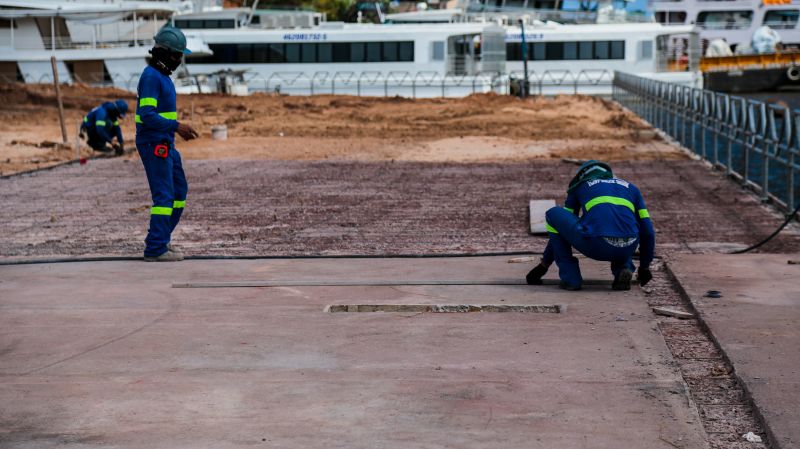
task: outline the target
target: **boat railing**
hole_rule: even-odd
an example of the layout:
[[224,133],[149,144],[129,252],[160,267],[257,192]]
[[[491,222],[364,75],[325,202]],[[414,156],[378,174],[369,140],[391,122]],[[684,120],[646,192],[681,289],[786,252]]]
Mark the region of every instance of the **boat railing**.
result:
[[114,49],[134,47],[151,47],[153,43],[152,39],[137,39],[136,41],[129,39],[114,41],[99,41],[93,42],[75,41],[67,37],[47,38],[43,39],[39,38],[20,38],[18,37],[14,39],[13,46],[15,50],[29,51],[34,50],[48,51],[55,50],[87,50]]
[[641,77],[625,73],[615,72],[612,95],[615,100],[670,136],[679,143],[760,195],[762,200],[771,202],[784,212],[794,210],[800,197],[800,109],[791,110],[784,105],[761,102],[740,97]]

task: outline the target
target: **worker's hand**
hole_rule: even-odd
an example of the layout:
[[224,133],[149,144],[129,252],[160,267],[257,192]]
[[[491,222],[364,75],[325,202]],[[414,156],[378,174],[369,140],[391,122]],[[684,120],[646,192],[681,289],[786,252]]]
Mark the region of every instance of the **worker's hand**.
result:
[[640,286],[645,286],[652,278],[653,277],[651,272],[649,268],[640,267],[638,270],[638,281]]
[[191,126],[184,123],[179,123],[177,130],[177,133],[185,140],[191,140],[197,138],[199,135]]
[[118,156],[123,154],[123,148],[121,144],[117,142],[113,142],[115,143],[112,143],[112,147],[116,155],[118,155]]

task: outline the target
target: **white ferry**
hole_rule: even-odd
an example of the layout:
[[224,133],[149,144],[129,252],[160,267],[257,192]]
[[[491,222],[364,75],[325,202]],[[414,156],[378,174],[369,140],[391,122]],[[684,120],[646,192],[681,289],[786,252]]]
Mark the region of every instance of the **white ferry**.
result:
[[83,3],[39,0],[0,0],[0,82],[19,82],[32,83],[51,82],[53,74],[50,58],[56,56],[59,79],[64,83],[81,82],[89,84],[110,84],[129,89],[136,87],[136,79],[141,71],[155,32],[170,20],[175,10],[168,3],[154,2]]
[[704,45],[715,39],[725,39],[732,48],[744,45],[749,46],[752,36],[759,27],[767,25],[779,34],[784,45],[788,47],[800,48],[800,29],[797,22],[800,17],[800,0],[654,0],[653,5],[656,20],[662,24],[673,25],[693,25],[697,27]]
[[[451,87],[476,89],[475,79],[469,78],[470,86],[461,86],[465,77],[479,77],[478,91],[494,90],[497,79],[524,78],[521,28],[517,25],[475,21],[454,21],[431,23],[422,18],[434,17],[448,18],[440,12],[417,15],[410,23],[356,24],[322,22],[304,29],[274,29],[248,24],[249,16],[245,10],[238,16],[228,11],[228,27],[205,28],[209,14],[178,16],[174,21],[191,39],[206,43],[211,53],[187,57],[186,64],[191,74],[208,74],[229,69],[246,71],[250,89],[294,92],[363,93],[367,89],[387,92],[387,85],[429,89],[431,95]],[[697,86],[701,79],[696,69],[700,50],[691,26],[666,26],[655,23],[625,23],[569,25],[526,19],[525,33],[529,75],[532,93],[610,93],[610,82],[615,70]]]

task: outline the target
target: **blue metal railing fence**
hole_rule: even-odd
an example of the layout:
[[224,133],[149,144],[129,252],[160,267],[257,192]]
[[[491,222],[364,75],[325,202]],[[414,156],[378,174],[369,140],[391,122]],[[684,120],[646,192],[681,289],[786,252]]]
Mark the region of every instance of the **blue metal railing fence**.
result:
[[684,146],[758,193],[764,201],[773,201],[781,211],[789,212],[794,209],[800,196],[800,111],[783,106],[646,78],[616,71],[613,82],[612,95],[615,100],[670,136]]

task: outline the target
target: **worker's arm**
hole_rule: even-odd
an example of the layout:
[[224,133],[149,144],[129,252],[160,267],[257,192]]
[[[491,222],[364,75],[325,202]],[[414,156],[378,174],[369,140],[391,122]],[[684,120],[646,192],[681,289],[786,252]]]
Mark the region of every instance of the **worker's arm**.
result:
[[[178,124],[177,120],[166,118],[158,114],[157,107],[161,89],[160,80],[154,77],[146,76],[140,80],[138,92],[139,94],[136,121],[151,129],[159,131],[174,133],[178,129]],[[169,112],[175,115],[175,110]]]
[[580,204],[574,192],[568,194],[567,199],[566,197],[564,208],[566,209],[578,217],[580,210]]
[[124,147],[124,141],[122,131],[118,121],[115,121],[114,128],[115,126],[115,132],[117,140],[117,143],[121,146],[119,147]]
[[634,191],[635,198],[634,205],[636,210],[635,212],[639,226],[640,250],[640,267],[648,269],[654,257],[655,243],[655,232],[653,224],[643,198],[637,187]]
[[106,112],[104,108],[100,107],[97,111],[95,115],[95,123],[96,131],[98,135],[104,142],[111,143],[112,141],[112,136],[108,132],[106,127],[109,119]]

